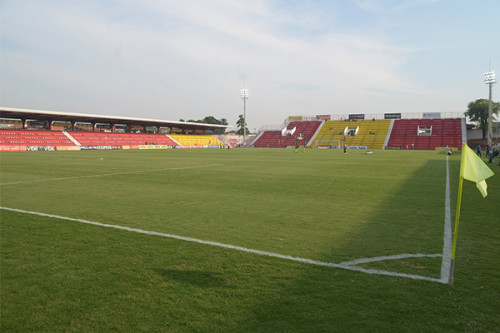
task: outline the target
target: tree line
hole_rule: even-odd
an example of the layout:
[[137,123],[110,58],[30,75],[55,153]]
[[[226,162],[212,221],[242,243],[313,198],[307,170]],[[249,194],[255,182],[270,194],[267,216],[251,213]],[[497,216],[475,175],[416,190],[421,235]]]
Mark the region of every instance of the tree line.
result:
[[[220,120],[216,118],[213,116],[207,116],[204,118],[199,120],[195,120],[193,119],[187,120],[187,122],[198,123],[210,124],[221,125],[228,125],[228,122],[226,118],[221,118]],[[236,123],[238,129],[237,132],[238,135],[243,135],[244,130],[244,126],[246,128],[246,132],[248,135],[249,131],[246,123],[244,120],[243,115],[239,115],[239,119]],[[224,134],[225,132],[225,128],[221,128],[223,129],[216,129],[214,130],[214,134]],[[182,119],[178,120],[181,122],[186,122],[186,120]]]
[[[488,128],[488,121],[489,113],[488,109],[489,107],[489,99],[477,99],[477,100],[468,104],[468,109],[464,114],[473,122],[477,123],[478,127],[482,130],[482,138],[485,139]],[[499,114],[500,110],[500,102],[492,102],[492,112],[493,118]],[[492,123],[493,130],[496,130],[496,123]]]
[[[220,120],[216,118],[213,116],[207,116],[204,118],[199,120],[195,120],[191,119],[186,121],[188,122],[197,123],[211,124],[220,125],[228,125],[228,122],[226,118],[221,118]],[[214,134],[224,134],[225,132],[225,128],[220,128],[222,129],[216,129],[214,130]],[[186,122],[183,118],[178,121],[185,122]]]

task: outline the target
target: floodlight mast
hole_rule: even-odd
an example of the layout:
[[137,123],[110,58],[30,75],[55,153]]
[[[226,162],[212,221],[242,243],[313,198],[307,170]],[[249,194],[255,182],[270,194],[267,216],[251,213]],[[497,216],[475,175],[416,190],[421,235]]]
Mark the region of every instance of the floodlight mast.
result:
[[492,144],[492,85],[496,82],[495,79],[495,72],[493,71],[489,71],[491,72],[484,73],[484,83],[489,85],[489,95],[488,116],[488,132],[487,143],[491,148]]
[[243,144],[245,147],[246,143],[246,101],[249,97],[249,90],[247,89],[241,89],[241,93],[240,94],[241,98],[243,101],[243,137],[244,135]]

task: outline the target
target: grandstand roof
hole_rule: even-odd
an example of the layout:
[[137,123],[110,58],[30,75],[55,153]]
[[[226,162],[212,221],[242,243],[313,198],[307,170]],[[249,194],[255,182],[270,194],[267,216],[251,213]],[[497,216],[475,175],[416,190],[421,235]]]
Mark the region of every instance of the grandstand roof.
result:
[[229,128],[229,125],[219,125],[188,122],[138,118],[122,117],[103,115],[58,112],[54,111],[24,109],[4,107],[0,107],[0,118],[25,119],[45,121],[71,121],[82,122],[105,123],[110,123],[129,125],[156,126],[165,127],[197,128],[202,129]]

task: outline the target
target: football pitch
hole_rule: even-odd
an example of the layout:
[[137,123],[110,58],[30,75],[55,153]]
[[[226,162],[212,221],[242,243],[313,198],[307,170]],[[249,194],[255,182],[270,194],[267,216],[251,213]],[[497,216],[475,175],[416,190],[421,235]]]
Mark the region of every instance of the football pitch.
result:
[[1,331],[168,331],[239,332],[304,331],[420,331],[496,331],[500,325],[500,256],[500,220],[499,215],[500,187],[498,162],[490,166],[496,175],[488,180],[488,195],[484,200],[474,184],[465,181],[453,287],[446,284],[447,231],[454,223],[460,154],[450,156],[432,151],[378,151],[368,156],[365,151],[313,150],[295,152],[289,149],[173,150],[157,150],[0,153],[1,237]]

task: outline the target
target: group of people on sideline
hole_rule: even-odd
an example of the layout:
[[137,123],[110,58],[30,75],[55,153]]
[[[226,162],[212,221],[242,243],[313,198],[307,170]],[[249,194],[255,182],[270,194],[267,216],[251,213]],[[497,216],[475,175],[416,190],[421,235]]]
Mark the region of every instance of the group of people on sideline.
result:
[[[489,160],[488,163],[492,163],[493,159],[498,156],[499,156],[500,152],[500,148],[498,143],[497,145],[496,145],[492,147],[489,145],[486,146],[486,152],[485,157],[490,159]],[[478,144],[476,147],[476,154],[480,157],[482,157],[481,145]]]

